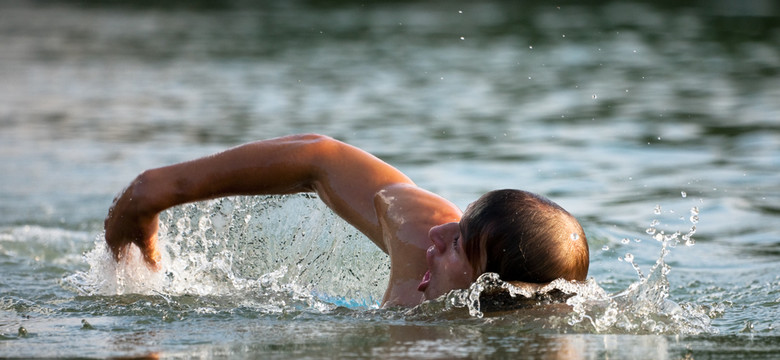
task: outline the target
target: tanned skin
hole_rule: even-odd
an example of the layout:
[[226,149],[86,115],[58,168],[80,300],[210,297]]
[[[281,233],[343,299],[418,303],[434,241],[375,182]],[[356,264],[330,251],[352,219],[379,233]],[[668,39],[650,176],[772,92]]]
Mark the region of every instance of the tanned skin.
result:
[[130,243],[138,246],[147,264],[156,270],[161,267],[157,238],[159,212],[177,205],[226,196],[288,194],[314,191],[324,203],[364,234],[390,257],[391,269],[389,283],[383,299],[383,306],[414,306],[427,299],[433,299],[453,289],[465,288],[477,277],[459,243],[461,210],[449,201],[417,186],[405,174],[365,151],[322,135],[306,134],[289,136],[245,144],[211,156],[143,172],[116,198],[105,221],[105,237],[116,261],[123,259]]

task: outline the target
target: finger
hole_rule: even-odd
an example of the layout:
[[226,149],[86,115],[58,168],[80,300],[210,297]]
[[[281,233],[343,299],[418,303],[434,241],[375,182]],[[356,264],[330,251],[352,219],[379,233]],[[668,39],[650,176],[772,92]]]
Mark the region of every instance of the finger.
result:
[[160,263],[161,259],[161,256],[157,248],[157,236],[158,235],[154,234],[140,247],[143,255],[144,259],[148,266],[154,270],[159,270],[161,267]]

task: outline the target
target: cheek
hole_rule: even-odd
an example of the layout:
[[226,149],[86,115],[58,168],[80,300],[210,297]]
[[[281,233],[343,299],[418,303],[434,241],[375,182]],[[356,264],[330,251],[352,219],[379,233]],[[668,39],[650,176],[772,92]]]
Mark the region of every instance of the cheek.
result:
[[463,278],[462,278],[466,288],[467,287],[472,283],[474,277],[472,268],[467,263],[467,267],[463,269],[462,274]]
[[453,258],[451,264],[450,262],[451,267],[449,272],[450,276],[454,282],[462,287],[466,287],[471,284],[473,276],[473,272],[471,264],[462,256]]

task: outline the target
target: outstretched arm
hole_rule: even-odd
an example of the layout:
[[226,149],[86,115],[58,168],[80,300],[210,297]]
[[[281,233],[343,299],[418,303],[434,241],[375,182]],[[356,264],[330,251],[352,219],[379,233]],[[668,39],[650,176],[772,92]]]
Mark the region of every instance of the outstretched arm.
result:
[[381,248],[386,251],[373,202],[374,194],[387,186],[400,183],[413,184],[411,180],[395,168],[362,150],[325,136],[317,135],[296,135],[245,144],[208,157],[143,172],[116,198],[105,221],[106,240],[116,260],[120,259],[122,254],[129,244],[134,243],[140,248],[147,263],[158,268],[159,256],[157,244],[158,214],[165,209],[185,203],[234,195],[256,195],[287,194],[301,192],[316,192],[325,203],[339,215],[365,234]]

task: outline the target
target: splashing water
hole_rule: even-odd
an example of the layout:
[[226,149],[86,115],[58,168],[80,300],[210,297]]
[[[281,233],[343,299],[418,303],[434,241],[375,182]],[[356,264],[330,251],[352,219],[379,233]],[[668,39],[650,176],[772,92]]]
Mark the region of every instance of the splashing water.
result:
[[385,255],[344,221],[334,215],[320,202],[305,194],[279,197],[234,197],[190,204],[170,209],[160,215],[159,247],[161,251],[163,270],[155,272],[145,265],[137,248],[132,246],[127,261],[118,264],[113,261],[101,234],[96,241],[95,248],[84,256],[91,269],[85,272],[78,272],[63,279],[63,284],[85,295],[110,295],[137,294],[171,296],[193,295],[202,296],[223,296],[253,299],[254,306],[269,312],[284,311],[291,303],[324,311],[337,306],[377,308],[387,282],[389,263]]
[[[526,312],[532,312],[537,322],[535,326],[565,332],[584,332],[638,334],[692,334],[717,333],[705,309],[689,304],[681,305],[669,300],[669,284],[667,278],[670,268],[662,259],[669,253],[665,248],[661,256],[645,278],[639,273],[641,279],[618,294],[610,295],[591,278],[585,282],[572,282],[558,279],[543,287],[531,289],[501,281],[496,273],[485,273],[467,289],[455,290],[436,300],[424,303],[407,312],[408,318],[435,319],[457,317],[460,312],[467,312],[469,316],[476,318],[512,315],[517,316]],[[540,311],[543,318],[542,324],[538,324]]]
[[[668,299],[670,292],[668,277],[671,267],[665,263],[665,259],[670,253],[670,249],[680,243],[681,231],[676,231],[670,234],[656,228],[661,222],[654,218],[646,233],[661,243],[660,255],[646,277],[642,272],[632,253],[626,253],[622,259],[630,264],[636,272],[639,280],[633,283],[625,290],[605,298],[576,295],[566,302],[574,308],[575,315],[570,318],[569,325],[589,325],[597,332],[616,332],[666,334],[688,334],[717,333],[717,329],[711,325],[711,319],[704,308],[690,304],[678,304]],[[696,232],[699,210],[695,206],[691,211],[691,227],[687,234],[682,235],[682,240],[689,246],[694,244],[693,236]],[[658,204],[654,210],[654,214],[659,215],[662,209]]]
[[[160,236],[163,270],[156,273],[145,266],[138,250],[133,248],[126,262],[119,264],[113,262],[101,236],[97,239],[95,248],[84,256],[91,269],[65,277],[62,284],[86,295],[111,295],[134,294],[158,295],[165,298],[187,295],[228,297],[239,305],[264,313],[281,313],[292,311],[330,312],[340,306],[351,308],[376,309],[389,273],[388,259],[358,232],[309,195],[293,195],[281,197],[228,198],[176,207],[160,215]],[[565,332],[684,334],[716,333],[705,310],[690,304],[678,304],[668,299],[670,290],[667,275],[671,269],[664,261],[670,249],[682,240],[692,245],[699,209],[692,208],[690,221],[694,224],[685,236],[678,231],[668,234],[656,227],[661,223],[654,219],[646,232],[662,244],[660,255],[646,277],[630,252],[620,259],[631,264],[639,279],[619,293],[610,295],[592,278],[584,282],[571,282],[560,279],[541,287],[503,282],[495,273],[485,273],[467,289],[452,291],[438,299],[429,301],[402,313],[406,319],[425,318],[491,318],[529,313],[542,314],[543,323],[535,326]],[[658,205],[653,213],[661,212]]]
[[[660,255],[646,277],[632,254],[627,252],[620,260],[631,264],[638,277],[637,281],[629,285],[627,289],[611,295],[598,285],[595,279],[591,278],[585,282],[571,282],[560,279],[540,288],[519,287],[500,280],[497,274],[485,273],[467,289],[453,291],[437,300],[424,303],[407,314],[413,317],[440,317],[444,314],[456,314],[458,310],[466,310],[471,317],[493,317],[495,312],[502,314],[508,310],[524,309],[520,313],[532,308],[546,307],[544,323],[537,326],[563,331],[638,334],[711,334],[719,332],[711,324],[711,319],[704,307],[688,304],[679,304],[669,299],[670,289],[668,278],[671,267],[665,263],[665,259],[670,253],[670,248],[679,244],[681,232],[667,233],[656,228],[662,223],[654,219],[646,232],[661,243]],[[686,235],[681,236],[687,245],[693,245],[694,224]],[[698,220],[698,207],[691,209],[691,223],[695,224]],[[561,312],[557,305],[568,304],[568,311]],[[653,213],[660,214],[660,206],[656,206]],[[627,238],[621,243],[628,244]]]

